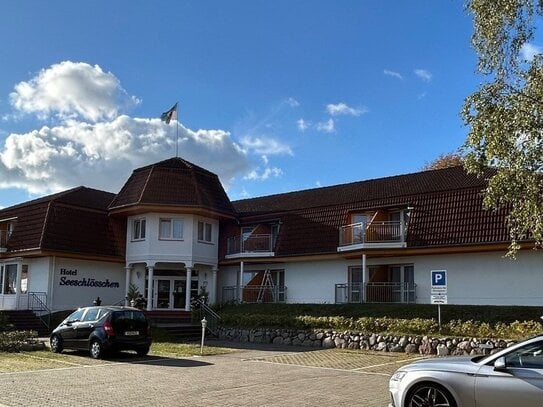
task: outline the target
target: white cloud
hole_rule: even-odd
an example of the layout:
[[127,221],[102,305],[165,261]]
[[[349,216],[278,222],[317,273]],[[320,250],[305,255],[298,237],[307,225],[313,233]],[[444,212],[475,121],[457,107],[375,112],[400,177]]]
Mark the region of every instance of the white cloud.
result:
[[326,107],[327,112],[331,115],[334,116],[342,115],[359,116],[367,112],[367,108],[363,107],[353,108],[342,102],[335,104],[328,104]]
[[291,107],[298,107],[300,104],[297,100],[292,97],[289,97],[285,102]]
[[264,181],[272,177],[275,178],[279,177],[284,173],[281,169],[277,167],[267,167],[263,170],[260,170],[260,168],[252,169],[247,175],[242,178],[246,180],[259,181]]
[[421,79],[426,82],[430,82],[432,79],[433,75],[428,71],[424,69],[415,69],[414,71],[415,75],[419,77]]
[[96,122],[102,120],[111,120],[118,116],[123,110],[139,103],[137,98],[129,96],[121,86],[119,80],[111,73],[103,71],[100,66],[79,62],[63,61],[39,72],[39,74],[30,80],[18,83],[10,95],[10,102],[20,112],[36,114],[39,118],[44,119],[54,116],[63,120],[76,118]]
[[293,155],[291,148],[287,145],[273,138],[260,136],[260,137],[254,136],[256,137],[244,136],[240,141],[241,146],[244,151],[248,153],[253,153],[261,155]]
[[310,125],[308,122],[307,122],[302,118],[301,118],[296,122],[298,130],[302,131],[302,132],[308,129]]
[[[133,169],[171,157],[175,148],[175,137],[169,127],[158,119],[144,119],[121,116],[110,122],[91,124],[74,122],[52,128],[46,127],[24,134],[11,134],[7,137],[4,147],[0,152],[0,188],[14,187],[24,189],[34,194],[50,193],[79,185],[83,185],[115,192],[119,190]],[[180,125],[179,132],[179,155],[218,174],[226,187],[233,177],[246,171],[249,167],[247,155],[233,142],[228,132],[221,130],[203,130],[193,131]]]
[[[40,71],[34,78],[16,85],[15,90],[10,96],[11,102],[18,113],[31,113],[42,119],[58,118],[61,122],[24,133],[6,134],[4,144],[0,146],[0,188],[19,188],[36,195],[54,192],[80,185],[117,192],[128,177],[133,169],[172,157],[175,151],[177,121],[167,125],[157,118],[135,118],[120,114],[127,108],[139,102],[137,98],[129,96],[113,73],[105,73],[98,65],[65,61]],[[235,178],[249,172],[256,155],[262,159],[264,169],[256,168],[254,175],[245,179],[260,181],[282,175],[282,169],[269,166],[271,155],[293,155],[291,147],[269,136],[243,137],[239,142],[232,137],[230,132],[219,129],[190,130],[179,123],[179,156],[218,174],[226,189]],[[298,102],[291,98],[286,102],[294,107]],[[14,115],[4,120],[15,120],[18,116]]]
[[385,75],[393,77],[398,79],[403,80],[403,76],[400,73],[393,71],[385,69],[383,72]]
[[536,55],[539,54],[543,53],[543,48],[530,43],[525,43],[521,48],[520,52],[523,60],[529,61],[531,62]]
[[335,125],[334,120],[330,118],[328,121],[324,122],[317,123],[317,127],[316,125],[317,130],[322,132],[329,133],[334,133],[335,131]]

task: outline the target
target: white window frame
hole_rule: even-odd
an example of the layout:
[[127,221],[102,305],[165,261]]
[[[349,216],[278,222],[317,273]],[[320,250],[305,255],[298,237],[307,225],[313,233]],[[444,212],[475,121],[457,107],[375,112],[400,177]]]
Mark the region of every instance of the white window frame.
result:
[[[159,218],[159,230],[158,234],[159,236],[159,240],[183,240],[184,232],[184,218]],[[165,234],[161,224],[168,222],[169,226],[168,234]],[[176,230],[175,225],[176,224],[180,225],[180,235],[176,237],[174,231]]]
[[145,240],[146,236],[146,218],[137,218],[132,221],[132,241],[141,241]]
[[211,223],[203,221],[198,221],[198,227],[197,234],[198,234],[197,238],[199,242],[208,243],[213,243],[213,226]]

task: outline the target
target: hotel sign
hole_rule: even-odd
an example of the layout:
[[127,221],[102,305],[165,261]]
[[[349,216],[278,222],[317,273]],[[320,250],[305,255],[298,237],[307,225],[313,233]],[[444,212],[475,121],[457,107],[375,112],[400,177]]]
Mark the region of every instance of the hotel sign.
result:
[[111,281],[107,278],[104,280],[98,280],[94,278],[89,278],[85,277],[81,278],[70,278],[73,277],[77,277],[78,273],[77,269],[68,269],[62,268],[60,271],[60,275],[61,275],[59,283],[60,286],[75,286],[80,287],[103,288],[120,288],[120,282]]

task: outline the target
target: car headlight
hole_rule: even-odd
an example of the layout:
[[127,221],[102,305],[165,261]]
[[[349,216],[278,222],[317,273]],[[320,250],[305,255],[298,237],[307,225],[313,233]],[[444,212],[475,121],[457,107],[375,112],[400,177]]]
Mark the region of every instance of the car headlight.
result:
[[392,375],[390,380],[400,382],[404,377],[407,373],[407,371],[403,371],[399,370],[401,371],[397,371]]

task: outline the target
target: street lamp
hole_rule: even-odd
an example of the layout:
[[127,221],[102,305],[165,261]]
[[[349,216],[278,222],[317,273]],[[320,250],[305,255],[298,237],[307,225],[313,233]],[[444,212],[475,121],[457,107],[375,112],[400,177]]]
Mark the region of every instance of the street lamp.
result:
[[201,341],[201,356],[203,353],[203,348],[204,344],[205,332],[207,325],[207,321],[205,317],[204,315],[204,317],[201,321],[202,330]]

